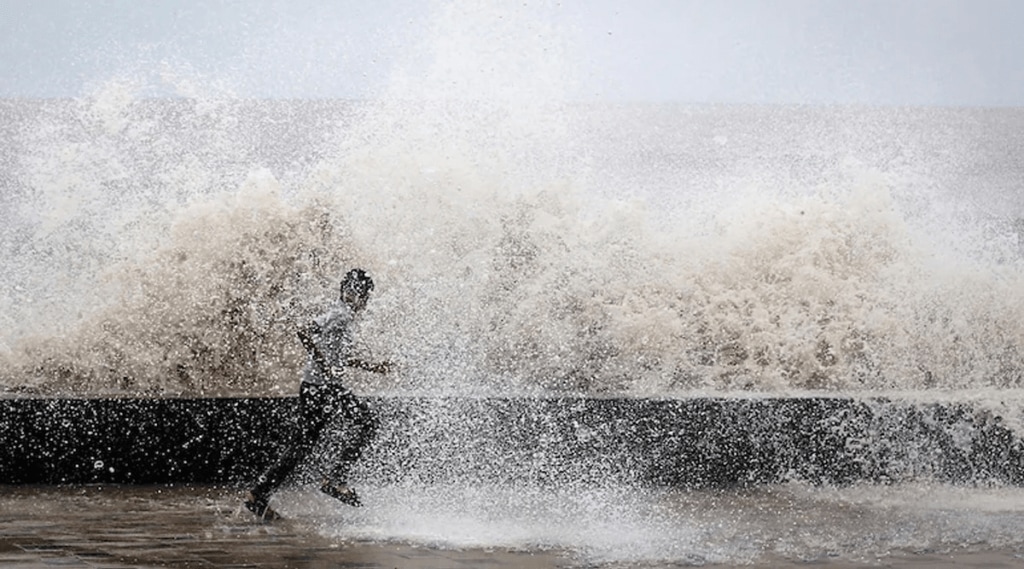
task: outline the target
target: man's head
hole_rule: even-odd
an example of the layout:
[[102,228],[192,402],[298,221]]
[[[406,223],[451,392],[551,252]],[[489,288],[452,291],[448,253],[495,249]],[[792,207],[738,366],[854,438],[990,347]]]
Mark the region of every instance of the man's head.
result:
[[340,289],[341,299],[355,311],[362,310],[366,305],[370,292],[374,287],[373,281],[367,273],[361,269],[352,269],[346,274],[341,283]]

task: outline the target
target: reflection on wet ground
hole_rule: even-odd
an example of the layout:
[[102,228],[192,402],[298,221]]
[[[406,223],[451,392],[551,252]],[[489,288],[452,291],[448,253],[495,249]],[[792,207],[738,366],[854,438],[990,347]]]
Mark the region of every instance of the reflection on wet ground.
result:
[[1020,524],[1018,489],[897,488],[857,487],[830,490],[799,486],[723,492],[668,491],[641,497],[628,492],[583,492],[516,497],[515,489],[478,489],[492,500],[482,505],[480,496],[466,496],[466,488],[365,488],[377,507],[350,510],[302,488],[284,491],[277,499],[286,520],[260,524],[241,505],[242,490],[222,487],[85,486],[73,487],[0,486],[0,568],[86,567],[97,568],[199,567],[324,569],[329,568],[457,568],[600,569],[704,567],[826,567],[836,569],[875,567],[1024,567],[1024,554],[1012,534]]
[[50,567],[203,567],[262,568],[266,567],[309,568],[408,568],[412,569],[490,567],[558,568],[574,566],[572,560],[556,553],[474,549],[441,549],[394,543],[349,542],[341,543],[324,538],[300,522],[287,520],[271,524],[256,523],[249,512],[239,508],[241,492],[232,489],[171,487],[0,487],[0,566],[29,568]]

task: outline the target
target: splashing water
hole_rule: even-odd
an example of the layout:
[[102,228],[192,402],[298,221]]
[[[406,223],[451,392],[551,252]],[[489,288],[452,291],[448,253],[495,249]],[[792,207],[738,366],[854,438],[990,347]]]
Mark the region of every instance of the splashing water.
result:
[[[114,80],[72,101],[0,101],[4,146],[0,147],[0,391],[64,395],[275,395],[295,393],[303,357],[293,330],[336,297],[337,280],[352,266],[366,267],[378,281],[360,335],[367,351],[398,363],[398,374],[352,377],[358,392],[455,394],[566,393],[665,396],[728,393],[886,395],[974,401],[993,406],[1018,430],[1024,350],[1024,271],[1018,162],[1006,153],[1024,115],[1015,109],[833,108],[566,103],[573,76],[571,39],[526,8],[451,3],[441,6],[425,41],[396,72],[388,90],[369,101],[254,101],[204,93],[189,77],[179,98],[147,99],[132,81]],[[937,489],[898,484],[893,490],[774,488],[749,494],[675,492],[634,494],[622,488],[445,489],[437,495],[402,487],[366,488],[377,505],[343,524],[327,513],[321,532],[345,538],[576,549],[601,562],[746,562],[772,555],[794,557],[964,545],[1018,546],[1015,511],[979,512],[978,498],[1020,503],[1016,489],[964,490],[941,488],[949,511],[920,506]],[[837,503],[851,518],[833,516]]]
[[[749,176],[727,185],[714,173],[727,158],[741,169],[751,148],[785,142],[760,132],[752,144],[703,158],[716,164],[679,173],[679,188],[660,188],[660,180],[677,167],[673,136],[657,141],[666,157],[644,159],[651,175],[622,182],[627,199],[608,194],[601,166],[593,157],[621,150],[602,138],[562,141],[572,128],[521,139],[489,105],[443,108],[434,103],[377,105],[133,100],[115,85],[89,99],[39,105],[22,127],[7,260],[4,383],[57,392],[155,391],[217,394],[290,392],[300,358],[291,336],[296,325],[333,297],[337,276],[355,263],[371,269],[381,284],[362,333],[370,348],[400,362],[404,371],[392,384],[366,384],[368,389],[533,390],[648,393],[745,390],[774,392],[802,389],[843,391],[1018,388],[1022,355],[1022,267],[1008,222],[938,218],[938,207],[918,209],[921,190],[903,176],[849,161],[840,147],[812,174]],[[688,109],[667,116],[695,138],[757,119],[785,128],[809,119],[805,110],[751,109],[707,114],[694,126]],[[564,107],[545,109],[565,124],[604,123],[601,128],[645,135],[666,118],[661,108],[625,113]],[[328,133],[308,132],[286,151],[263,146],[281,137],[275,121],[327,127]],[[886,113],[865,111],[862,120],[887,128]],[[688,189],[693,178],[718,179],[718,188]],[[957,240],[952,245],[934,239],[937,222]],[[924,110],[914,128],[928,128],[933,118]],[[940,189],[931,188],[935,202],[947,199]]]
[[[808,563],[850,562],[875,564],[898,553],[906,556],[975,551],[1012,551],[1020,546],[1016,528],[1021,521],[1019,489],[959,489],[918,483],[893,487],[855,486],[840,489],[791,485],[725,492],[670,489],[640,491],[618,488],[564,488],[551,489],[466,486],[446,487],[365,487],[365,494],[374,507],[356,511],[344,510],[305,491],[288,491],[285,514],[298,513],[325,536],[345,541],[359,540],[421,543],[440,549],[475,548],[560,551],[577,560],[583,567],[645,567],[721,565],[799,566]],[[943,566],[955,566],[955,561],[942,561]]]
[[[267,394],[291,391],[301,358],[292,338],[293,328],[333,296],[334,281],[351,265],[366,266],[381,282],[364,329],[367,348],[399,362],[404,372],[385,382],[360,377],[367,390],[534,391],[651,393],[926,390],[1020,387],[1024,342],[1022,268],[1011,218],[978,213],[1012,204],[1012,175],[993,167],[981,180],[964,173],[998,158],[999,126],[1017,112],[934,109],[831,109],[570,104],[559,99],[571,82],[566,38],[529,10],[443,5],[418,57],[398,69],[388,91],[370,102],[256,101],[196,97],[193,81],[182,99],[143,99],[130,81],[112,81],[90,95],[71,101],[4,103],[14,127],[8,192],[2,377],[6,388],[61,393]],[[482,36],[503,38],[488,49],[473,49]]]

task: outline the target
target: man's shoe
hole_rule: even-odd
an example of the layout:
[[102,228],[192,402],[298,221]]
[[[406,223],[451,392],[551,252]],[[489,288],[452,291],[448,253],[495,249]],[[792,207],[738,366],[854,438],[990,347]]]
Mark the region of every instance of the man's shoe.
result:
[[346,504],[354,507],[358,507],[362,506],[361,501],[355,491],[346,485],[335,485],[325,481],[320,488],[321,492]]
[[281,518],[269,505],[267,498],[255,496],[251,491],[248,498],[244,503],[245,507],[254,514],[260,521],[273,521]]

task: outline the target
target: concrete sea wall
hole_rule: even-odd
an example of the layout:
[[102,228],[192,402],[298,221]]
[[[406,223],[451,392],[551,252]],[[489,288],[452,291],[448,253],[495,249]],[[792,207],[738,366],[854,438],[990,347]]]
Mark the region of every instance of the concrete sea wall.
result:
[[[798,479],[831,484],[929,479],[955,483],[1024,483],[1024,444],[995,416],[958,404],[916,404],[880,399],[824,398],[688,398],[680,399],[395,397],[366,398],[381,418],[380,434],[357,468],[357,476],[384,482],[476,482],[549,484],[617,482],[656,486],[731,487]],[[246,485],[270,463],[295,426],[296,398],[178,399],[76,399],[0,398],[0,484],[70,484],[93,483],[146,484],[187,483]]]

